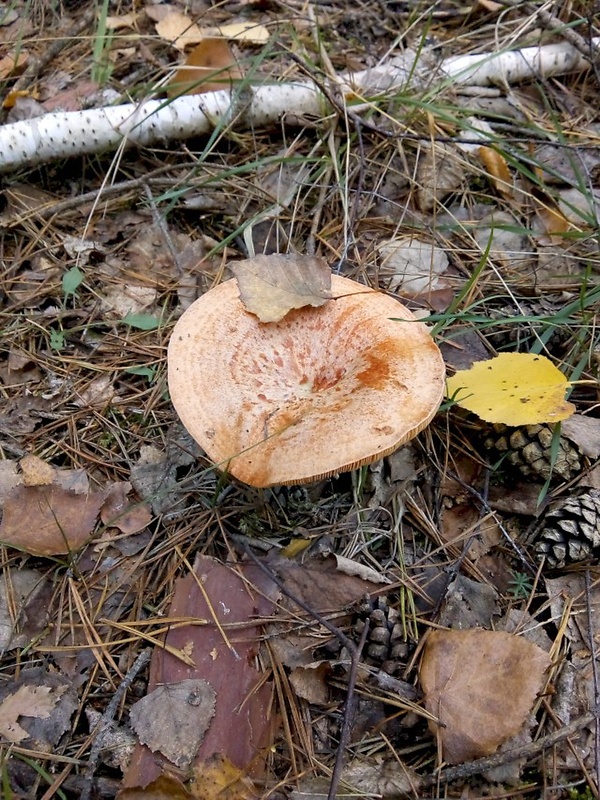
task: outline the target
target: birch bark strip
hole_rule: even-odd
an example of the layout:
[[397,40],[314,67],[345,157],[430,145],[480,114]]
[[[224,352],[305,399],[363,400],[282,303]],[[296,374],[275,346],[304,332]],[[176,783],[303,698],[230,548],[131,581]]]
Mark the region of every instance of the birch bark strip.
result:
[[[306,81],[248,87],[237,94],[224,91],[181,97],[172,101],[154,100],[76,112],[52,113],[0,127],[0,173],[71,156],[112,151],[123,145],[146,145],[208,134],[220,124],[231,124],[240,128],[263,127],[280,123],[285,116],[286,124],[294,124],[308,116],[323,116],[332,111],[327,99],[315,83]],[[341,75],[336,83],[329,84],[328,90],[346,98],[370,98],[395,89],[414,90],[425,85],[505,85],[524,80],[589,69],[591,63],[571,45],[563,43],[496,53],[452,57],[432,66],[432,59],[422,52],[417,56],[409,51],[378,67],[359,72]]]

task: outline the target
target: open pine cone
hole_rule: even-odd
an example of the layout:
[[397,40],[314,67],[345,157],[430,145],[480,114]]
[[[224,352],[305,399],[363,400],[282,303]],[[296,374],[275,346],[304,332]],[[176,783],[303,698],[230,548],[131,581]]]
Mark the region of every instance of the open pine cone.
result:
[[484,438],[484,447],[500,457],[505,456],[507,462],[525,477],[535,476],[547,481],[551,476],[563,480],[570,480],[581,471],[581,456],[575,445],[564,436],[560,438],[557,458],[553,465],[551,451],[553,432],[549,425],[541,424],[512,428],[505,425],[497,424],[492,427]]
[[540,558],[544,557],[549,568],[561,568],[571,563],[597,559],[600,554],[600,490],[590,490],[584,494],[557,503],[545,514],[542,525],[538,530],[534,543],[535,554]]

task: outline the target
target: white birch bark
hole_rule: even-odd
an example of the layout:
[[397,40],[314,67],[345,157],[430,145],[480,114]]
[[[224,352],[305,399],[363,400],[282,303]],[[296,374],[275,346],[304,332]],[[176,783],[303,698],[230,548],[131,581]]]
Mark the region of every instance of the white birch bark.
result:
[[[306,116],[320,116],[331,111],[328,101],[316,84],[307,81],[249,87],[237,94],[224,91],[181,97],[171,101],[154,100],[77,112],[52,113],[0,127],[0,172],[6,172],[70,156],[113,151],[122,145],[149,145],[170,140],[179,140],[210,133],[219,124],[232,124],[239,127],[265,127],[286,119],[286,124],[292,124]],[[375,68],[360,72],[341,75],[336,83],[329,84],[328,90],[346,98],[370,97],[399,88],[414,89],[425,84],[498,85],[587,69],[591,64],[571,45],[564,43],[503,52],[452,57],[432,67],[431,59],[421,52],[418,57],[409,52]]]

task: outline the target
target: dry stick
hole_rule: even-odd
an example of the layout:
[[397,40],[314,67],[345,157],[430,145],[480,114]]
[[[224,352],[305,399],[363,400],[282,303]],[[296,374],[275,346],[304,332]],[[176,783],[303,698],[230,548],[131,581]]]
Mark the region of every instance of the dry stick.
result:
[[588,41],[555,15],[542,8],[538,8],[532,3],[528,2],[522,3],[521,0],[502,0],[502,4],[512,8],[517,7],[538,18],[544,27],[548,30],[558,34],[566,41],[574,47],[586,58],[591,62],[596,61],[600,53],[597,46],[592,42]]
[[150,660],[152,650],[148,648],[140,653],[133,663],[108,705],[96,729],[95,739],[91,748],[85,775],[85,785],[81,793],[80,800],[90,800],[91,792],[93,787],[94,775],[102,747],[102,735],[112,722],[115,716],[118,706],[134,679]]
[[[304,115],[321,116],[329,111],[327,99],[312,80],[248,87],[242,92],[219,91],[167,100],[154,100],[82,111],[54,113],[0,127],[0,172],[6,172],[62,158],[119,149],[123,144],[145,146],[171,139],[184,139],[208,133],[220,125],[248,128],[278,125],[285,121],[295,125]],[[340,92],[345,102],[362,97],[373,97],[401,87],[413,89],[431,85],[433,80],[439,85],[496,85],[590,69],[590,62],[572,45],[561,43],[504,52],[452,57],[444,60],[436,71],[423,55],[408,51],[382,65],[361,72],[343,74],[327,85]]]
[[354,705],[355,691],[360,654],[368,633],[369,624],[367,622],[357,645],[338,628],[289,590],[274,572],[257,557],[245,543],[241,543],[244,553],[281,589],[282,593],[310,615],[320,624],[333,634],[348,652],[351,659],[351,667],[348,675],[347,694],[339,740],[334,766],[331,777],[327,800],[335,800],[342,773],[345,749],[348,743],[351,731],[352,713]]
[[588,712],[573,722],[559,730],[540,739],[533,743],[454,767],[448,767],[423,778],[421,786],[426,787],[470,777],[485,772],[490,769],[521,759],[529,759],[541,754],[545,750],[550,748],[594,722],[600,712],[600,707],[596,707],[593,711]]
[[[173,172],[173,165],[167,165],[156,169],[145,175],[139,177],[105,185],[91,191],[53,203],[49,202],[41,206],[32,208],[1,220],[1,226],[6,229],[20,225],[24,221],[31,218],[44,220],[91,202],[97,201],[100,193],[104,199],[112,195],[124,196],[128,191],[146,186],[169,187],[184,185],[182,177],[162,178],[157,177],[163,174]],[[196,185],[193,178],[186,183],[186,189]]]
[[[600,701],[600,692],[597,662],[597,654],[594,633],[594,627],[591,609],[591,597],[590,572],[587,568],[584,573],[585,581],[586,611],[589,641],[588,645],[590,649],[593,680],[594,692],[594,700],[597,705]],[[594,729],[595,737],[594,764],[596,776],[595,794],[597,798],[600,790],[600,717],[596,715]]]

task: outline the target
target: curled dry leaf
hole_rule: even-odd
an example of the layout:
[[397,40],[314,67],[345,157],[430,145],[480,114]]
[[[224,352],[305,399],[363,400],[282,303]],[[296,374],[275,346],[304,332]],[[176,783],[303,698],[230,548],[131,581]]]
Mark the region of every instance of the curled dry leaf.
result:
[[379,247],[379,252],[381,260],[380,275],[385,280],[386,286],[390,291],[397,291],[409,295],[416,295],[449,288],[450,284],[443,276],[449,266],[449,260],[445,250],[430,243],[411,237],[402,237],[383,242]]
[[171,98],[184,94],[189,95],[221,90],[230,90],[234,81],[242,79],[243,75],[237,64],[234,54],[225,40],[218,38],[204,38],[188,55],[184,63],[176,72],[166,85],[167,96]]
[[331,272],[327,263],[321,258],[294,254],[286,255],[262,255],[230,265],[238,283],[241,300],[246,310],[258,317],[261,322],[277,322],[284,318],[292,309],[300,309],[308,306],[319,307],[331,299]]
[[50,687],[44,686],[21,685],[15,692],[4,699],[0,705],[0,737],[10,742],[19,743],[30,736],[18,723],[18,719],[22,716],[44,718],[48,718],[61,694],[54,692]]
[[493,185],[500,194],[507,199],[511,199],[513,195],[513,184],[512,177],[505,158],[494,148],[487,146],[481,146],[478,150],[478,156],[486,169]]
[[220,26],[217,30],[222,37],[251,44],[260,45],[265,44],[269,39],[269,30],[263,25],[257,24],[250,22],[240,22],[238,23],[231,23]]
[[454,764],[493,753],[508,738],[518,733],[527,719],[538,693],[543,689],[546,670],[550,664],[549,655],[540,648],[521,637],[503,632],[473,629],[469,630],[432,631],[428,639],[419,675],[425,696],[425,707],[437,721],[430,721],[430,728],[441,742],[443,761]]
[[188,16],[178,11],[174,11],[169,13],[158,21],[155,26],[158,34],[182,52],[187,46],[199,43],[203,40],[204,35],[198,26],[193,23]]
[[417,204],[422,211],[429,211],[446,196],[460,187],[465,177],[465,162],[459,149],[453,145],[437,143],[424,149],[418,161],[417,172]]
[[19,464],[22,474],[23,484],[26,486],[43,486],[51,484],[55,481],[57,471],[54,467],[33,454],[22,457]]
[[0,541],[29,553],[37,555],[52,555],[65,554],[81,548],[91,536],[101,506],[105,498],[103,493],[83,495],[64,490],[57,486],[17,486],[6,499],[2,521],[0,525]]

